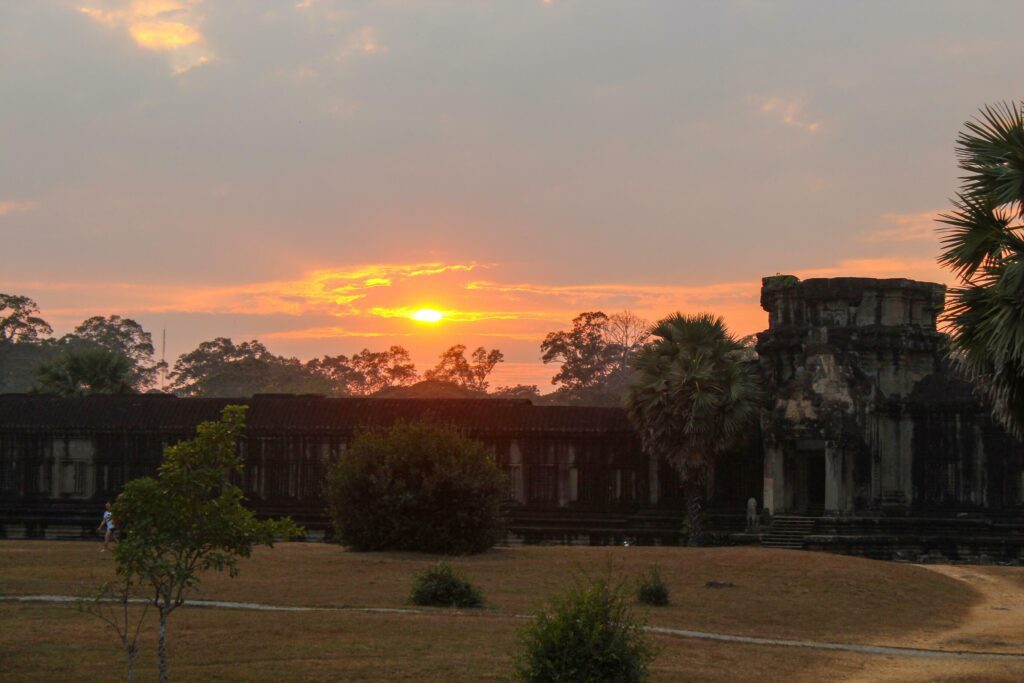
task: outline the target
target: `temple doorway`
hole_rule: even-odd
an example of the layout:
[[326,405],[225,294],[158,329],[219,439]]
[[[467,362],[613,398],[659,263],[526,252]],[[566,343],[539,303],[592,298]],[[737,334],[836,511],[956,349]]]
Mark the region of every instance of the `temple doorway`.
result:
[[818,451],[806,454],[806,490],[805,502],[802,512],[815,516],[823,515],[825,504],[825,483],[826,473],[824,452]]
[[786,508],[790,514],[817,516],[822,515],[824,510],[826,482],[825,453],[824,449],[799,449],[788,455],[786,459]]

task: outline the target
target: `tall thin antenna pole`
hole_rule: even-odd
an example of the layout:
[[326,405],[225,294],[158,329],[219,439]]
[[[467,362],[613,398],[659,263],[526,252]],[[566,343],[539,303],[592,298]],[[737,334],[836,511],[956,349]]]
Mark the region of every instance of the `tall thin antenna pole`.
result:
[[167,368],[166,359],[166,327],[164,327],[162,331],[161,358],[161,391],[165,391],[166,389]]

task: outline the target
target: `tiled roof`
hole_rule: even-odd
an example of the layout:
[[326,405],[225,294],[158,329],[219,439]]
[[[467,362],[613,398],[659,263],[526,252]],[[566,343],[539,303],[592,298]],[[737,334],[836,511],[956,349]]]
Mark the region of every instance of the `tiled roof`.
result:
[[200,421],[217,419],[220,411],[226,405],[241,404],[250,405],[247,422],[251,432],[350,432],[356,428],[388,425],[397,420],[413,420],[426,417],[481,435],[536,433],[555,434],[632,435],[633,431],[623,410],[616,408],[569,406],[537,406],[526,400],[478,399],[425,399],[325,398],[317,396],[264,395],[246,399],[204,398],[180,398],[162,395],[100,396],[80,398],[64,398],[42,395],[0,395],[0,431],[27,431],[91,432],[119,430],[173,433],[192,430]]

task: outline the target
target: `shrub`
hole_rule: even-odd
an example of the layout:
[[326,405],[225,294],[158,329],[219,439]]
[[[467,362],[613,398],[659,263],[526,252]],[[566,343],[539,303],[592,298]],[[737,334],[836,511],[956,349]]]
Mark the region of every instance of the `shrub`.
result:
[[327,486],[327,501],[338,539],[358,551],[405,550],[449,554],[475,553],[489,549],[501,538],[503,531],[501,508],[506,489],[505,477],[485,447],[450,428],[428,422],[397,423],[387,431],[363,432],[356,437],[347,452],[329,470]]
[[579,580],[569,590],[551,599],[550,605],[525,627],[520,638],[523,651],[517,660],[515,675],[518,680],[537,682],[575,681],[631,683],[646,680],[648,665],[655,653],[643,634],[643,627],[627,605],[622,584],[614,585],[605,579],[597,578],[589,581]]
[[668,587],[661,578],[659,567],[655,564],[650,567],[649,571],[638,579],[637,584],[637,598],[640,603],[651,606],[665,606],[669,604],[669,591]]
[[455,573],[451,565],[446,562],[442,562],[437,565],[426,570],[416,576],[411,593],[411,601],[417,605],[428,606],[469,608],[482,606],[483,600],[479,590],[467,581]]

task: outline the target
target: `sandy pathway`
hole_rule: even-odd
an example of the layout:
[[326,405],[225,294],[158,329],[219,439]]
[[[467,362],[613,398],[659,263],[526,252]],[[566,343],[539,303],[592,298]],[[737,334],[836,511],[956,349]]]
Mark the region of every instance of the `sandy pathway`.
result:
[[984,599],[970,611],[965,621],[955,630],[942,635],[933,642],[932,646],[954,649],[980,649],[997,652],[1024,652],[1024,584],[1019,578],[999,573],[1002,568],[959,565],[929,565],[928,569],[966,583],[982,595]]
[[[927,569],[961,581],[981,595],[981,601],[975,605],[957,628],[931,637],[907,639],[906,645],[937,650],[962,650],[1009,653],[1024,653],[1024,583],[1019,574],[1015,577],[1005,568],[961,565],[921,565]],[[915,683],[927,681],[1024,681],[1024,665],[1009,661],[984,663],[959,660],[941,662],[884,657],[880,658],[865,658],[863,670],[843,680],[861,683],[880,681],[896,681],[902,683]],[[934,609],[944,609],[940,603]]]

